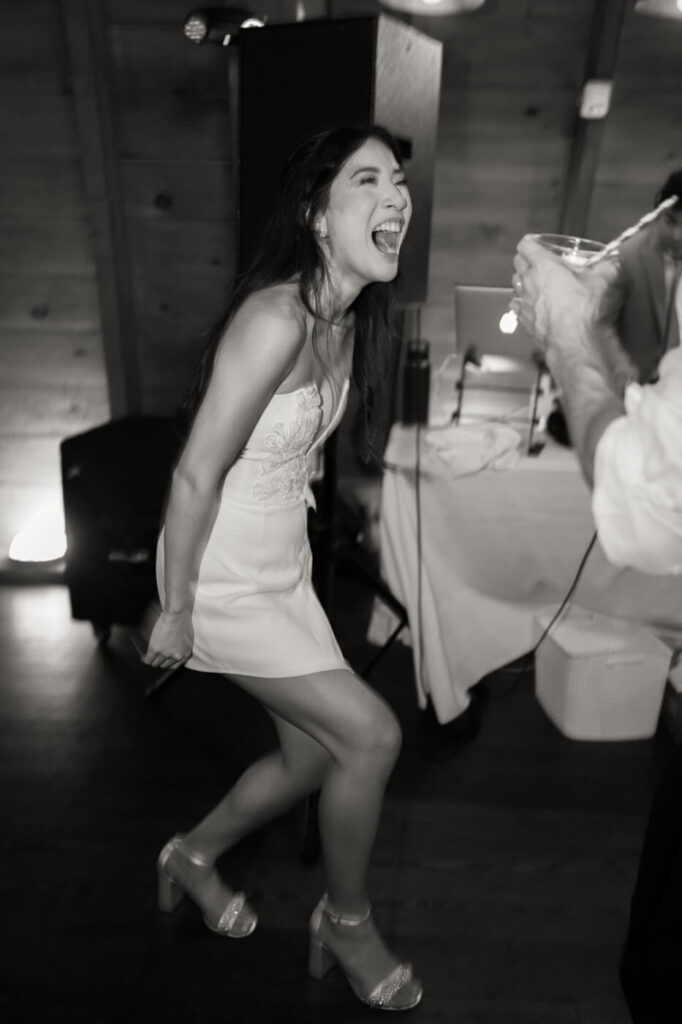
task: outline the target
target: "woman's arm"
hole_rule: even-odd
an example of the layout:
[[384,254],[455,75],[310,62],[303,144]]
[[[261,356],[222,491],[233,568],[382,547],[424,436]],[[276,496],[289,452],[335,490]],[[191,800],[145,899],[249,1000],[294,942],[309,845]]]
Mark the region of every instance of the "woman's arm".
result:
[[270,292],[252,295],[238,311],[220,341],[210,381],[186,444],[173,475],[164,526],[165,593],[163,611],[152,631],[145,662],[166,667],[168,661],[185,661],[191,652],[191,617],[200,562],[217,511],[220,487],[226,473],[239,454],[271,397],[292,370],[305,341],[305,324],[287,299],[279,299]]

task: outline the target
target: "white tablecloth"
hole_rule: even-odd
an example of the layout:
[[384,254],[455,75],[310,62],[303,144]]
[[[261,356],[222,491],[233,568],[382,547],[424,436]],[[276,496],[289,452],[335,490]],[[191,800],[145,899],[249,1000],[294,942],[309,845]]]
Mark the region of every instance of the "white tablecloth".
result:
[[[533,616],[541,609],[559,605],[569,588],[594,531],[587,489],[573,452],[550,441],[538,457],[522,456],[513,468],[479,470],[460,476],[456,461],[448,464],[422,436],[420,477],[422,538],[421,630],[417,628],[418,608],[415,479],[415,427],[394,426],[385,459],[399,468],[384,475],[380,529],[382,575],[395,595],[407,608],[413,645],[419,704],[423,707],[429,694],[441,723],[461,713],[470,701],[466,691],[484,676],[530,651],[537,640]],[[682,579],[655,577],[610,566],[597,543],[591,553],[573,598],[574,605],[607,615],[635,620],[645,625],[672,646],[682,646]],[[380,643],[388,634],[391,623],[384,606],[377,601],[370,626],[369,639]]]

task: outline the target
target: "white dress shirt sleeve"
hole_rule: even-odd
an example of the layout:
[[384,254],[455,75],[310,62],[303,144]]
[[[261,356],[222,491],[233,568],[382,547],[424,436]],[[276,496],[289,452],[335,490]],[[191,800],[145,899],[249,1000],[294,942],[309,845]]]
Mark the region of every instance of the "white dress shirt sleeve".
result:
[[625,415],[609,423],[597,446],[595,457],[592,508],[600,543],[608,559],[617,566],[635,568],[651,574],[682,574],[682,349],[678,347],[666,354],[659,366],[659,378],[655,384],[646,385],[630,384],[625,393]]

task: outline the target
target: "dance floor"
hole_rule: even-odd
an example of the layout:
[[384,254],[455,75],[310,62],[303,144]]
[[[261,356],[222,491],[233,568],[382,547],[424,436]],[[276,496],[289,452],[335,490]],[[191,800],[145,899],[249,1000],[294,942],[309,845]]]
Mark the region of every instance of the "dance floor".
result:
[[[143,698],[152,671],[139,664],[124,629],[115,629],[107,647],[97,648],[88,623],[71,622],[66,588],[42,585],[0,585],[0,697],[3,833],[0,847],[4,951],[0,959],[0,1010],[5,1021],[105,1024],[162,1023],[361,1022],[377,1016],[358,1003],[338,971],[320,983],[306,976],[307,919],[323,887],[320,865],[303,863],[304,806],[255,834],[226,856],[220,866],[231,885],[245,888],[260,915],[259,929],[248,940],[231,942],[207,931],[194,907],[184,903],[171,918],[155,910],[155,857],[166,839],[205,812],[255,756],[274,743],[269,719],[252,701],[219,677],[186,672],[153,699]],[[665,736],[634,743],[592,744],[568,741],[555,730],[533,697],[532,671],[519,682],[511,668],[491,675],[480,737],[442,764],[424,759],[416,743],[418,720],[410,652],[395,644],[370,679],[395,709],[404,727],[404,748],[388,792],[370,877],[376,917],[387,939],[417,967],[426,989],[423,1004],[410,1015],[415,1021],[466,1024],[625,1024],[629,1019],[617,978],[617,965],[649,802],[672,745]],[[342,577],[336,590],[337,630],[350,661],[361,666],[370,652],[363,640],[371,599],[356,580]]]

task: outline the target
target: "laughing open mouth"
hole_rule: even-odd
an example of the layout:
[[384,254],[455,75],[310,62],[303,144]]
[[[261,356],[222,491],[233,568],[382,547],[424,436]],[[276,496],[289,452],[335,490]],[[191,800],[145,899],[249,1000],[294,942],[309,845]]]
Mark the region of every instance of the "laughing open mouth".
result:
[[399,219],[391,219],[383,222],[372,231],[372,237],[375,247],[383,254],[389,256],[397,256],[399,252],[403,228],[403,221]]

